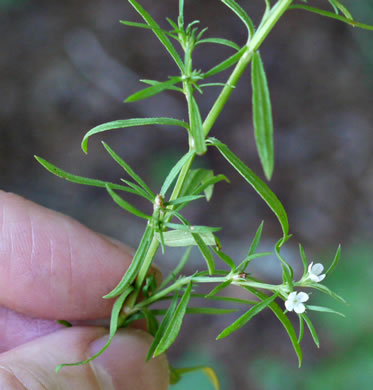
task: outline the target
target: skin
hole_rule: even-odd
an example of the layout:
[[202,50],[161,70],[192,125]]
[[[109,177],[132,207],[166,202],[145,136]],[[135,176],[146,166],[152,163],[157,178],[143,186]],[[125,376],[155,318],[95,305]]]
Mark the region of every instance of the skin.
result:
[[[123,329],[118,332],[111,345],[99,358],[83,366],[63,368],[57,375],[54,370],[58,364],[83,360],[98,352],[107,339],[107,328],[100,326],[87,326],[86,323],[99,323],[100,319],[109,317],[113,301],[102,299],[119,281],[131,262],[131,250],[125,246],[91,231],[73,219],[35,204],[16,195],[0,191],[0,385],[0,389],[26,390],[84,389],[127,390],[168,390],[168,365],[165,357],[161,356],[145,364],[145,357],[152,340],[150,336],[140,329]],[[66,329],[56,323],[56,319],[65,319],[81,325]]]

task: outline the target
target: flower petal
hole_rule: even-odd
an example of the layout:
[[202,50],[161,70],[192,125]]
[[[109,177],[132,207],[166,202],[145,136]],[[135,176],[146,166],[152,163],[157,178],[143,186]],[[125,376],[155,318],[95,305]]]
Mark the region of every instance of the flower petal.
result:
[[305,312],[305,308],[306,309],[304,304],[300,302],[296,302],[298,303],[294,306],[294,310],[297,314],[301,314]]
[[311,262],[308,267],[308,273],[312,273],[313,262]]
[[319,282],[319,278],[320,280],[319,276],[312,273],[310,273],[308,277],[310,277],[308,278],[312,280],[311,281],[315,282]]
[[287,300],[295,301],[297,297],[297,292],[293,291],[294,292],[291,292],[288,296]]
[[289,300],[289,299],[285,301],[285,306],[288,311],[293,311],[294,309],[294,302],[293,300]]
[[318,264],[313,265],[311,269],[311,272],[314,274],[319,275],[323,272],[324,268],[324,266],[320,263],[316,263]]
[[307,293],[303,292],[299,292],[297,296],[297,301],[300,302],[304,302],[308,301],[309,297],[309,295]]
[[326,274],[323,274],[318,277],[318,282],[321,282],[326,276]]

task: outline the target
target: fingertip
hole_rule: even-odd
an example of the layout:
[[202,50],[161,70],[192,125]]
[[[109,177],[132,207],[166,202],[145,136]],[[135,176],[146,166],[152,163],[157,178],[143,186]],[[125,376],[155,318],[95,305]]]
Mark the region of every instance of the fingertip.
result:
[[61,388],[65,389],[104,390],[167,390],[169,382],[168,364],[165,356],[161,356],[148,362],[145,361],[147,352],[152,340],[151,336],[142,331],[133,329],[124,329],[118,331],[111,344],[99,357],[89,363],[70,367],[63,367],[57,374],[55,370],[59,364],[78,362],[87,359],[102,349],[108,338],[107,329],[98,327],[74,327],[61,330],[28,343],[0,355],[0,389],[11,388],[6,384],[13,383],[21,383],[25,388],[36,390]]
[[[147,333],[138,329],[123,329],[118,331],[110,347],[98,357],[90,363],[103,389],[106,389],[110,380],[116,390],[136,389],[137,390],[167,390],[169,383],[168,363],[165,354],[146,362],[146,356],[152,341],[152,337]],[[92,342],[89,350],[91,355],[95,354],[104,346],[107,341],[108,335]],[[122,369],[126,366],[126,370]]]

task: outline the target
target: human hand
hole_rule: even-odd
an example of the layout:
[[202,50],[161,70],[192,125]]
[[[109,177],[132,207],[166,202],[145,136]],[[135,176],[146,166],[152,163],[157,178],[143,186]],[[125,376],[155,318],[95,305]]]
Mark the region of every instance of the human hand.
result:
[[84,360],[100,350],[108,339],[106,328],[98,326],[74,326],[66,329],[54,321],[62,318],[71,321],[92,321],[110,316],[112,300],[105,300],[101,297],[114,288],[131,262],[130,250],[123,245],[114,243],[102,236],[91,231],[72,219],[56,212],[46,209],[16,195],[0,191],[0,388],[16,390],[94,389],[117,390],[164,390],[168,388],[168,365],[164,355],[145,363],[145,357],[152,338],[140,329],[120,329],[111,345],[101,356],[85,365],[63,368],[57,375],[55,369],[58,364]]

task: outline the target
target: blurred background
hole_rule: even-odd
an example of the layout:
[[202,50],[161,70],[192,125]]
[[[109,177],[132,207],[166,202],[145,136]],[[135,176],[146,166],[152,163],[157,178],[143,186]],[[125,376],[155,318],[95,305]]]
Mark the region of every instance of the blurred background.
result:
[[[281,389],[371,389],[373,381],[373,311],[371,306],[373,271],[372,253],[373,209],[373,33],[352,28],[344,24],[301,11],[289,11],[270,35],[261,50],[271,91],[275,128],[276,162],[275,173],[270,185],[287,209],[293,237],[284,250],[284,254],[300,274],[298,243],[302,243],[310,260],[329,264],[338,244],[343,244],[342,262],[327,284],[348,301],[347,307],[315,294],[318,305],[326,304],[347,315],[346,319],[312,313],[321,338],[321,347],[318,351],[307,334],[304,340],[305,364],[298,370],[295,355],[284,330],[270,311],[263,312],[245,327],[226,339],[214,342],[216,335],[236,317],[191,317],[186,320],[177,344],[171,349],[170,358],[175,366],[209,364],[218,371],[224,389],[276,390]],[[69,214],[93,229],[136,246],[144,228],[143,223],[123,212],[112,203],[104,190],[68,183],[46,172],[32,157],[35,153],[70,173],[117,182],[123,173],[100,146],[101,137],[137,170],[156,192],[168,172],[167,168],[185,152],[186,136],[176,128],[143,128],[127,129],[91,139],[87,156],[80,150],[80,141],[87,130],[103,122],[134,117],[168,116],[185,119],[187,115],[183,98],[170,91],[141,103],[123,104],[123,99],[142,87],[139,78],[165,80],[170,75],[177,75],[177,69],[151,32],[119,25],[119,19],[141,21],[126,1],[108,0],[52,1],[0,0],[0,188],[20,194],[45,206]],[[219,184],[211,203],[199,202],[187,211],[191,222],[223,226],[221,237],[224,248],[233,258],[242,259],[260,221],[265,220],[262,250],[271,250],[281,234],[277,221],[265,204],[213,150],[201,159],[200,165],[228,175],[233,185]],[[247,71],[211,133],[226,143],[263,178],[253,139],[250,77]],[[234,15],[217,0],[186,0],[186,21],[201,20],[201,27],[210,26],[205,37],[225,37],[242,45],[246,39],[245,30]],[[196,50],[195,68],[206,70],[233,53],[230,49],[206,45]],[[163,27],[168,27],[164,17],[177,18],[177,0],[140,1]],[[250,271],[271,282],[278,282],[280,267],[274,259],[264,257],[252,265]],[[373,24],[373,5],[371,0],[344,1],[358,21]],[[192,374],[172,390],[208,390],[212,388],[202,375]],[[173,267],[180,252],[170,250],[156,260],[164,274]],[[265,2],[241,0],[241,4],[257,23]],[[199,98],[202,114],[206,114],[217,95],[219,88],[212,88]],[[203,266],[197,251],[186,272]],[[308,4],[331,10],[327,0],[315,1]],[[128,198],[141,208],[150,211],[149,206]],[[225,82],[228,72],[215,80]]]

